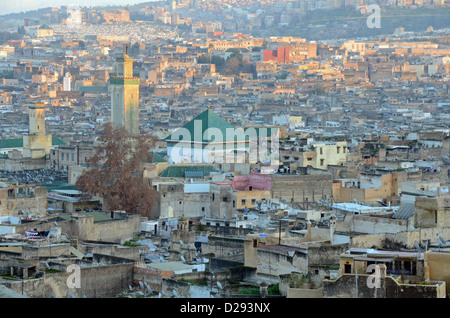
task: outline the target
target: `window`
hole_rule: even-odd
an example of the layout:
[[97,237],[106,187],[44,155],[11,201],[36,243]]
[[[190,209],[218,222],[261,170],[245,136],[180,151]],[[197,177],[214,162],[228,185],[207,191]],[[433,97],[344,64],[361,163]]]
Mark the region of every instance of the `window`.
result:
[[337,147],[337,154],[341,153],[340,152],[340,147]]
[[246,200],[244,198],[242,201],[241,199],[241,204],[244,205],[246,204]]
[[228,197],[227,199],[227,197],[223,197],[223,202],[227,202]]
[[75,161],[75,157],[73,156],[76,154],[72,153],[71,156],[71,160],[74,161]]
[[253,247],[256,248],[258,244],[257,240],[254,239],[253,242]]
[[324,159],[320,159],[320,166],[324,166]]
[[213,192],[212,197],[212,201],[216,200],[215,199],[215,194]]
[[321,146],[320,151],[321,156],[323,153],[323,148]]
[[205,210],[205,207],[202,207],[202,212],[206,211]]
[[257,202],[256,201],[255,199],[251,199],[253,200],[251,201],[253,205]]
[[233,200],[233,208],[235,208],[235,200]]

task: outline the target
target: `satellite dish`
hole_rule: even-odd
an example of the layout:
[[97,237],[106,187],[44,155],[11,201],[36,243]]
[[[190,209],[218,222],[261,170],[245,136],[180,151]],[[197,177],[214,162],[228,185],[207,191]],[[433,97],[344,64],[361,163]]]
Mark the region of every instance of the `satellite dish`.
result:
[[445,239],[440,236],[438,240],[439,245],[446,245],[446,243]]
[[46,262],[45,264],[47,268],[47,269],[51,269],[51,266]]
[[149,293],[152,293],[153,292],[151,287],[145,282],[144,283]]
[[133,291],[133,288],[130,284],[129,286],[129,290],[132,291]]
[[419,250],[420,248],[419,244],[416,242],[414,244],[415,248]]
[[55,296],[53,292],[51,292],[51,297],[54,298],[55,298]]
[[70,298],[73,298],[73,296],[71,292],[69,290],[67,295],[69,299]]
[[186,261],[186,260],[182,254],[180,257],[182,262],[185,263]]
[[163,289],[161,292],[161,293],[163,296],[167,296],[167,295]]
[[144,284],[140,281],[139,280],[139,284],[142,289],[144,289]]
[[217,281],[217,286],[221,289],[223,289],[223,287],[221,283]]
[[184,243],[181,239],[179,242],[181,246],[184,246]]
[[178,297],[178,294],[174,288],[173,293],[173,295],[176,297]]

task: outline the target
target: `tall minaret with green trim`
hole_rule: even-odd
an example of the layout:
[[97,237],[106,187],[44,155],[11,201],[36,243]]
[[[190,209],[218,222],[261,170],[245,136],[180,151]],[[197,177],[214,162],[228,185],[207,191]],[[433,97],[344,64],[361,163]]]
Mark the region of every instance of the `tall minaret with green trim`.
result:
[[114,128],[125,127],[129,134],[134,135],[139,134],[139,85],[140,81],[138,77],[133,77],[133,59],[127,55],[127,48],[123,54],[124,55],[116,59],[116,72],[110,76],[109,82],[111,90],[111,121]]

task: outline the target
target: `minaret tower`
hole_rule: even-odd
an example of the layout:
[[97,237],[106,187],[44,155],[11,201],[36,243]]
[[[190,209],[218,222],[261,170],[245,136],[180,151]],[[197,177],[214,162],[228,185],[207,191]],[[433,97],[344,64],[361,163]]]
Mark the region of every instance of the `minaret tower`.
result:
[[139,134],[139,85],[140,81],[138,77],[133,77],[133,59],[127,55],[127,46],[124,53],[124,55],[116,59],[116,70],[115,74],[111,74],[109,82],[111,90],[111,121],[114,128],[124,127],[130,135],[135,135]]
[[45,123],[45,103],[38,102],[28,107],[29,115],[29,134],[23,135],[23,156],[27,158],[40,158],[44,157],[49,154],[52,146],[52,134],[46,134]]
[[35,103],[35,105],[30,105],[29,108],[29,133],[35,135],[45,135],[45,104],[43,103]]

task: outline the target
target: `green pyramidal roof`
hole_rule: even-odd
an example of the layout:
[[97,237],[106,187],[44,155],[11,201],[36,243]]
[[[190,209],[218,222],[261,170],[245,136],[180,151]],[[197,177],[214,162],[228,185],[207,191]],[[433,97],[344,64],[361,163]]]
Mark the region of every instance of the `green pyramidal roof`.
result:
[[214,142],[222,142],[228,140],[245,140],[245,137],[236,137],[232,135],[237,129],[222,118],[214,113],[212,110],[208,109],[187,123],[181,128],[178,129],[170,135],[165,138],[166,141],[173,141],[177,142],[182,140],[185,141],[192,141],[205,143]]

